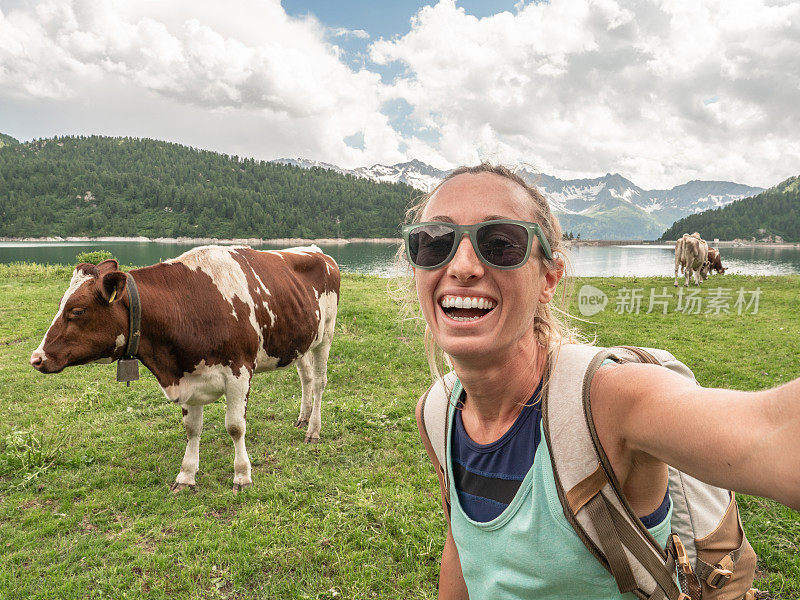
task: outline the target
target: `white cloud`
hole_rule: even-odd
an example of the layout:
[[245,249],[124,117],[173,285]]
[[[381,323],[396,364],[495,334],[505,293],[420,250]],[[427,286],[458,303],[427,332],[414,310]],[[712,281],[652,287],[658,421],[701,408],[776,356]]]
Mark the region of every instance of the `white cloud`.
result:
[[354,37],[360,39],[369,39],[370,37],[369,33],[362,29],[349,29],[341,27],[337,28],[330,29],[332,35],[335,37]]
[[[316,140],[305,150],[345,164],[366,161],[373,154],[387,160],[404,158],[398,150],[399,137],[380,110],[382,99],[380,76],[365,69],[353,70],[340,59],[340,49],[326,41],[326,29],[313,19],[291,19],[276,0],[247,0],[227,5],[223,12],[212,0],[132,3],[110,0],[52,0],[0,14],[0,95],[22,101],[57,101],[82,97],[99,86],[121,88],[129,94],[147,96],[215,112],[249,114],[255,123],[294,133],[277,137]],[[365,148],[360,151],[344,144],[344,138],[360,131],[364,132]],[[272,149],[272,156],[302,151],[290,146]],[[253,154],[264,156],[264,149],[254,149]]]
[[[482,19],[473,18],[451,0],[442,0],[435,6],[423,8],[412,22],[411,32],[397,39],[375,41],[370,47],[372,59],[379,64],[399,64],[406,72],[393,83],[392,93],[415,107],[411,117],[440,134],[435,149],[448,164],[468,163],[480,158],[534,162],[544,171],[567,177],[621,171],[646,188],[673,185],[692,178],[725,179],[768,185],[799,171],[800,147],[794,132],[800,109],[800,4],[765,0],[704,0],[652,0],[635,4],[608,0],[561,0],[517,6],[517,14],[505,13]],[[425,143],[414,139],[410,144],[422,155]]]
[[[45,0],[30,2],[6,1],[0,15],[0,130],[26,137],[9,123],[33,132],[29,137],[69,133],[146,135],[259,158],[302,156],[350,167],[418,158],[441,167],[481,160],[533,163],[545,172],[568,178],[619,171],[643,187],[666,187],[693,179],[729,179],[766,186],[798,172],[800,149],[795,133],[800,107],[800,3],[774,0],[558,0],[516,3],[514,11],[478,19],[448,0],[420,9],[406,34],[370,43],[370,61],[356,61],[359,50],[343,49],[370,36],[361,29],[329,28],[312,17],[290,18],[277,0],[238,0],[223,6],[212,0]],[[399,103],[412,107],[393,122],[384,111]]]

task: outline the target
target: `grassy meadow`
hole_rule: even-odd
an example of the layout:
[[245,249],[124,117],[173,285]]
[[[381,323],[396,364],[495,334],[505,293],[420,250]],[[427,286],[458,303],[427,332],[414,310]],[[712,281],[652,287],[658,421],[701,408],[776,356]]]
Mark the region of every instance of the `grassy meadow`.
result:
[[[127,386],[114,382],[115,366],[89,364],[46,377],[30,368],[27,360],[49,325],[68,282],[71,268],[0,264],[0,599],[144,598],[149,599],[309,599],[433,598],[445,528],[435,477],[417,435],[412,409],[429,382],[418,323],[398,320],[399,308],[387,292],[387,280],[346,274],[323,402],[321,444],[303,445],[304,432],[293,427],[299,407],[299,380],[293,368],[256,376],[249,403],[246,441],[253,466],[254,486],[237,495],[232,494],[233,447],[225,428],[223,400],[206,407],[197,491],[172,495],[168,488],[178,471],[186,442],[179,408],[165,399],[152,376],[142,367],[142,379]],[[702,385],[754,390],[774,386],[800,375],[798,303],[799,276],[752,278],[726,275],[713,277],[702,289],[705,302],[699,314],[678,313],[671,278],[591,278],[576,281],[571,313],[581,316],[576,298],[581,287],[589,284],[609,297],[605,310],[574,323],[600,345],[629,344],[667,348],[691,367]],[[779,599],[800,598],[800,514],[763,499],[739,496],[746,532],[760,559],[760,585]],[[714,286],[732,290],[728,313],[706,312]],[[738,314],[734,303],[738,289],[760,292],[757,314],[751,306]],[[651,287],[657,296],[667,287],[668,314],[647,311]],[[639,315],[625,301],[633,290],[644,290]]]

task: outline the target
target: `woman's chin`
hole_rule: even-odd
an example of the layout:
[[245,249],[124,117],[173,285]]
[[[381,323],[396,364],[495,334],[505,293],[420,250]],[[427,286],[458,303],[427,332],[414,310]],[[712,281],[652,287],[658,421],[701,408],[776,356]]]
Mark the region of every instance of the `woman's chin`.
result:
[[454,358],[461,355],[470,356],[487,353],[496,343],[496,333],[491,326],[491,319],[486,316],[476,319],[453,319],[442,311],[437,316],[437,329],[435,337],[438,345],[448,354]]
[[492,342],[492,339],[482,336],[455,338],[448,336],[438,342],[444,352],[457,361],[472,361],[480,359],[487,363],[492,361],[492,359],[497,358],[498,350]]

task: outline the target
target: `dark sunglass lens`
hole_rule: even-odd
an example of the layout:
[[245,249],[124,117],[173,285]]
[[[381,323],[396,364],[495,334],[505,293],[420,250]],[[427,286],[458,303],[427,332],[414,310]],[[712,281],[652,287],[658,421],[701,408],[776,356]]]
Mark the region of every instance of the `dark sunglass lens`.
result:
[[453,247],[455,236],[454,230],[446,225],[425,225],[413,229],[409,235],[409,253],[413,264],[420,267],[432,267],[440,264],[448,257]]
[[509,267],[521,265],[525,258],[528,245],[528,230],[520,225],[508,223],[501,224],[488,224],[477,230],[477,241],[479,250],[485,260],[494,266]]

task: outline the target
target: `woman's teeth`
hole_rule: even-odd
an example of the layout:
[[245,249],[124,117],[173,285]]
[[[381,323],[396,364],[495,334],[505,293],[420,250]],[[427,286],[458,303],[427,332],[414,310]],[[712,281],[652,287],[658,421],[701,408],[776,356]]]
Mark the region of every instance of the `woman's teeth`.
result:
[[472,321],[476,320],[480,318],[479,316],[465,317],[457,316],[453,315],[449,315],[453,320],[460,321]]
[[496,306],[496,302],[488,298],[463,297],[453,296],[444,296],[440,302],[441,308],[476,308],[484,310],[491,310]]
[[455,296],[445,296],[440,301],[440,305],[449,318],[458,321],[473,321],[480,318],[496,306],[496,302],[488,298],[463,297]]

